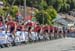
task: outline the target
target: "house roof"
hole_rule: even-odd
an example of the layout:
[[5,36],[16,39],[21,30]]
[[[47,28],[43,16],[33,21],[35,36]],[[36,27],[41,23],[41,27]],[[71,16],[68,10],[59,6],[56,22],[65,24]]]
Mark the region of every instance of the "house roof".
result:
[[59,23],[63,25],[67,25],[69,22],[62,18],[55,20],[56,23]]
[[68,15],[64,16],[66,15],[58,15],[56,19],[52,20],[55,22],[66,26],[67,25],[71,23],[74,23],[75,19],[74,17]]
[[67,14],[63,14],[59,15],[63,18],[64,18],[69,21],[72,22],[70,21],[75,22],[75,17]]

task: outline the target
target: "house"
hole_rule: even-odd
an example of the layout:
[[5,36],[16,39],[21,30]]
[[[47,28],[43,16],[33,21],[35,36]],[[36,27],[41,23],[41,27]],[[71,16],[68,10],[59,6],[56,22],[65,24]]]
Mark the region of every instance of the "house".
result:
[[68,12],[68,14],[75,17],[75,9],[73,9],[73,10]]
[[75,26],[75,17],[65,14],[60,15],[59,13],[57,17],[57,18],[52,21],[55,23],[55,26],[62,27],[70,28],[71,26]]

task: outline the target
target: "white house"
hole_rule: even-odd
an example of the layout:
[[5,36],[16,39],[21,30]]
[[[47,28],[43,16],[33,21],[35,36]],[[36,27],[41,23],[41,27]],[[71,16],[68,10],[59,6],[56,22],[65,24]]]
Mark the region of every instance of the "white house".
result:
[[73,26],[74,26],[75,23],[74,23],[73,19],[72,20],[68,18],[69,17],[71,18],[73,17],[70,17],[70,16],[66,17],[59,15],[58,15],[56,19],[53,20],[55,24],[55,26],[61,27],[59,26],[63,27],[67,27],[66,28]]

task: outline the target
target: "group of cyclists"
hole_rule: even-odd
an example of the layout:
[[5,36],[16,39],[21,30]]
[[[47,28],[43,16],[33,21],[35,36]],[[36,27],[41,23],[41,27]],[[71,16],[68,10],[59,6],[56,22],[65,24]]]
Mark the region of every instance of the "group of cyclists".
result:
[[[8,18],[8,21],[3,22],[5,21],[3,21],[3,17],[0,17],[0,46],[1,48],[6,47],[12,46],[19,45],[23,43],[34,42],[46,40],[50,40],[59,38],[66,37],[66,36],[68,32],[69,31],[66,31],[60,28],[48,25],[41,25],[37,23],[34,25],[32,25],[34,24],[30,21],[26,23],[27,22],[22,22],[22,23],[18,20],[16,18],[15,22],[10,15]],[[23,21],[22,19],[21,21]]]

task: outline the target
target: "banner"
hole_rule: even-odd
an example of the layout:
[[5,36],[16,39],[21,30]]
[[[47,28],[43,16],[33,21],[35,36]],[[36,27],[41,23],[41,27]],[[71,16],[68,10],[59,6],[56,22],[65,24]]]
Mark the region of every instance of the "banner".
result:
[[27,21],[28,20],[32,20],[32,16],[27,16],[23,19]]

